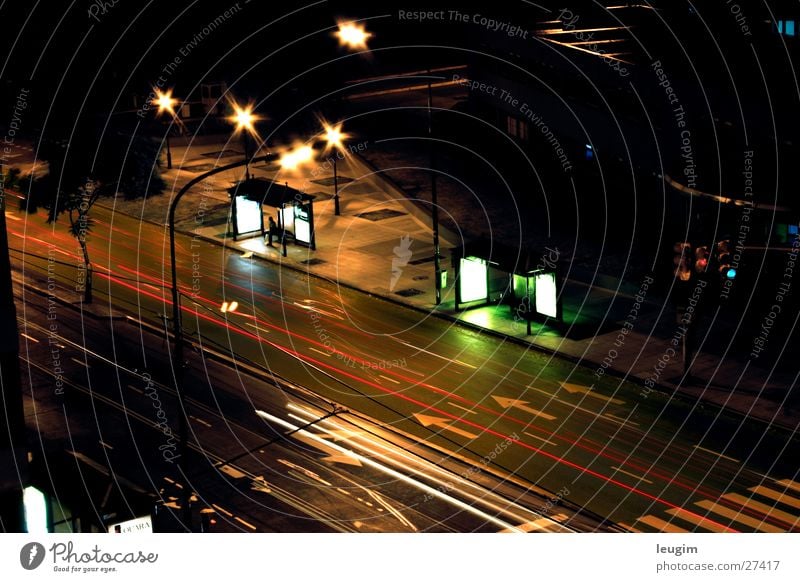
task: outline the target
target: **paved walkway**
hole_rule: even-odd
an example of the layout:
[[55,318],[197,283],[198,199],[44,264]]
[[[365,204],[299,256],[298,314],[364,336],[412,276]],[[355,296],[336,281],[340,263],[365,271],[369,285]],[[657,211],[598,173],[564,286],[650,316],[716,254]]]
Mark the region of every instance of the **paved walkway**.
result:
[[[206,238],[327,279],[513,339],[581,362],[601,375],[624,377],[640,383],[643,390],[653,389],[699,399],[759,420],[795,430],[800,426],[800,410],[790,410],[788,398],[797,380],[797,374],[773,372],[736,355],[711,353],[721,337],[732,337],[724,319],[714,323],[714,335],[698,337],[701,347],[692,364],[693,380],[683,377],[680,350],[673,351],[671,341],[677,330],[674,308],[647,288],[626,286],[627,293],[581,282],[578,273],[568,273],[562,293],[564,323],[557,327],[535,324],[529,337],[524,322],[516,321],[508,305],[483,307],[459,312],[454,311],[453,273],[450,264],[450,249],[461,244],[459,234],[441,230],[442,267],[450,271],[441,306],[434,306],[433,251],[429,209],[412,200],[355,154],[337,161],[340,187],[341,216],[334,216],[332,167],[321,162],[290,173],[275,164],[251,167],[252,176],[272,179],[315,196],[316,251],[289,243],[285,258],[279,247],[269,248],[260,237],[235,241],[229,235],[225,218],[198,225],[186,220],[180,226]],[[168,184],[176,189],[214,164],[214,153],[225,148],[242,151],[237,145],[210,144],[191,148],[173,147],[173,159],[183,168],[165,172]],[[244,172],[232,171],[213,177],[209,187],[195,186],[222,208],[228,203],[226,191]],[[147,204],[167,205],[170,196],[152,198]],[[180,203],[194,212],[190,194]],[[219,164],[238,159],[232,156],[219,158]],[[797,393],[795,388],[793,408],[800,409]],[[167,216],[163,208],[156,213]]]

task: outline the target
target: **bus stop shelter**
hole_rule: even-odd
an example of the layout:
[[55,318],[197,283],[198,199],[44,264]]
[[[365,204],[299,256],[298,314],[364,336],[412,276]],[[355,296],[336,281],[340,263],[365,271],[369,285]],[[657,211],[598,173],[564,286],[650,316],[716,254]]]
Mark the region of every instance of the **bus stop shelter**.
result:
[[461,310],[493,304],[508,304],[515,318],[525,319],[528,323],[528,332],[530,335],[530,322],[535,319],[542,320],[553,319],[561,322],[562,316],[560,293],[561,286],[557,258],[549,248],[542,252],[500,245],[492,241],[476,240],[452,250],[452,266],[455,272],[455,310]]

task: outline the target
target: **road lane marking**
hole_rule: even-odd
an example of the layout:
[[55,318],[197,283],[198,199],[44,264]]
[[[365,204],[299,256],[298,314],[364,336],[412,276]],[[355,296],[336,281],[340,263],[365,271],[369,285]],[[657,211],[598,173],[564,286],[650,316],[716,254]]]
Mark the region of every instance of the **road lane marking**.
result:
[[633,421],[617,417],[609,413],[604,413],[603,416],[620,422],[624,424],[629,424],[635,426],[641,426],[637,423]]
[[345,453],[340,452],[338,448],[333,447],[317,436],[312,434],[297,433],[292,435],[294,439],[299,441],[320,451],[325,455],[321,460],[330,462],[350,465],[359,467],[363,465],[356,456],[351,456]]
[[138,387],[128,384],[127,387],[139,393],[140,394],[144,394],[144,391]]
[[448,419],[434,416],[426,415],[418,413],[413,413],[419,423],[424,427],[433,426],[442,430],[446,430],[469,439],[474,439],[478,437],[477,435],[450,425]]
[[688,533],[688,530],[685,529],[652,515],[646,515],[648,516],[641,517],[636,520],[654,528],[661,532],[670,533]]
[[800,510],[800,500],[780,492],[768,488],[763,486],[756,486],[749,489],[749,491],[756,493],[762,496],[795,508]]
[[785,530],[769,524],[757,519],[741,513],[741,512],[713,502],[709,500],[704,500],[694,504],[700,507],[707,510],[759,531],[767,533],[780,533],[785,531]]
[[40,343],[40,341],[39,340],[24,333],[21,333],[20,335],[25,338],[36,343]]
[[331,353],[327,352],[324,352],[313,347],[309,347],[309,350],[313,351],[324,356],[329,357],[331,356]]
[[561,388],[570,393],[579,393],[597,398],[610,403],[621,405],[625,404],[625,401],[616,398],[605,396],[594,391],[594,385],[588,386],[572,383],[560,382]]
[[99,444],[100,444],[104,447],[110,450],[113,450],[114,447],[108,444],[101,440],[99,440]]
[[249,322],[245,322],[245,325],[249,326],[255,329],[261,333],[270,333],[270,331],[266,329],[260,327],[256,325]]
[[714,451],[709,449],[704,448],[698,445],[694,445],[693,448],[700,450],[705,452],[733,462],[740,463],[740,461],[731,457],[725,455]]
[[633,527],[627,524],[622,522],[618,522],[618,525],[631,532],[636,533],[643,533],[642,530]]
[[212,507],[229,517],[233,517],[233,514],[230,512],[217,505],[212,503]]
[[528,432],[524,432],[524,434],[531,437],[539,440],[545,443],[549,444],[553,446],[558,446],[556,445],[558,444],[548,440]]
[[234,516],[234,519],[254,531],[258,530],[257,529],[256,527],[248,522],[237,516]]
[[756,501],[742,495],[734,493],[723,495],[722,498],[733,502],[752,510],[777,519],[794,526],[800,518],[789,513],[775,508],[766,504]]
[[423,348],[418,347],[403,340],[401,340],[392,336],[395,340],[407,347],[447,361],[453,362],[472,369],[477,369],[477,367],[459,360],[450,358],[427,350]]
[[786,488],[792,489],[800,492],[800,483],[793,481],[789,479],[784,479],[776,482],[778,485],[782,485]]
[[653,484],[653,482],[643,477],[626,471],[620,468],[615,466],[611,466],[611,469],[629,476],[636,479],[644,482],[649,484]]
[[698,527],[703,528],[716,533],[722,533],[731,532],[731,529],[715,522],[710,519],[681,508],[674,508],[666,511],[667,514],[672,515],[680,519]]
[[206,421],[197,417],[193,416],[190,415],[189,417],[194,420],[210,428],[212,427],[212,425]]
[[226,474],[234,479],[240,479],[246,477],[246,474],[230,465],[226,464],[218,468],[219,471]]
[[514,408],[522,411],[547,420],[555,420],[556,417],[531,407],[527,406],[528,402],[526,401],[497,396],[491,396],[503,409]]
[[470,409],[455,403],[456,402],[448,402],[449,405],[455,408],[457,408],[464,411],[464,412],[468,412],[470,414],[479,414],[473,410],[470,410]]
[[379,377],[396,384],[400,384],[400,382],[395,380],[394,379],[381,374],[379,374]]
[[74,362],[78,364],[87,368],[90,368],[90,366],[85,362],[77,359],[73,357],[69,358]]
[[546,396],[551,400],[573,408],[580,411],[600,419],[619,424],[624,426],[627,423],[612,417],[608,417],[594,411],[584,408],[579,405],[565,401],[543,390],[532,386],[528,386],[529,390],[537,391]]
[[540,518],[540,519],[530,522],[523,523],[514,527],[516,529],[504,529],[499,531],[498,533],[518,533],[521,531],[525,533],[533,531],[542,531],[547,530],[547,528],[553,525],[552,520],[545,518]]

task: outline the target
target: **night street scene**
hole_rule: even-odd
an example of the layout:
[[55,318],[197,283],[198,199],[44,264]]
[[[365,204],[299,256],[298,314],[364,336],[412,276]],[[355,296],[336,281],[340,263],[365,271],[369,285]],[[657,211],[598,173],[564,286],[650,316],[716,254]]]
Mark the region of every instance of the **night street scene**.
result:
[[431,2],[80,1],[17,2],[1,2],[2,263],[2,400],[0,442],[0,531],[10,533],[378,533],[800,533],[800,301],[800,205],[796,183],[800,98],[797,69],[800,2],[772,0],[508,1],[475,4]]

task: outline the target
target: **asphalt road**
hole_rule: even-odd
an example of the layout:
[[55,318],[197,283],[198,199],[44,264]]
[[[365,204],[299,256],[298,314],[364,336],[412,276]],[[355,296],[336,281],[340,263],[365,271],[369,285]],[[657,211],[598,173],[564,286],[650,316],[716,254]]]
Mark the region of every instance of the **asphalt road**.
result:
[[[465,329],[425,313],[408,309],[266,262],[245,258],[220,246],[186,236],[178,236],[178,256],[184,328],[192,339],[244,360],[403,433],[502,473],[514,476],[554,497],[547,511],[562,503],[584,508],[626,528],[642,531],[785,531],[800,529],[800,488],[794,443],[783,433],[740,422],[613,378],[596,379],[589,370],[502,340]],[[165,325],[161,314],[170,313],[166,229],[98,208],[90,245],[95,268],[95,301],[119,315],[129,313],[155,325]],[[38,216],[9,223],[11,246],[26,253],[25,263],[32,273],[46,276],[48,254],[69,265],[51,264],[51,274],[61,280],[76,279],[77,246],[62,226],[50,227]],[[235,313],[221,313],[222,301],[238,301]],[[245,385],[241,397],[245,402],[255,396]]]

